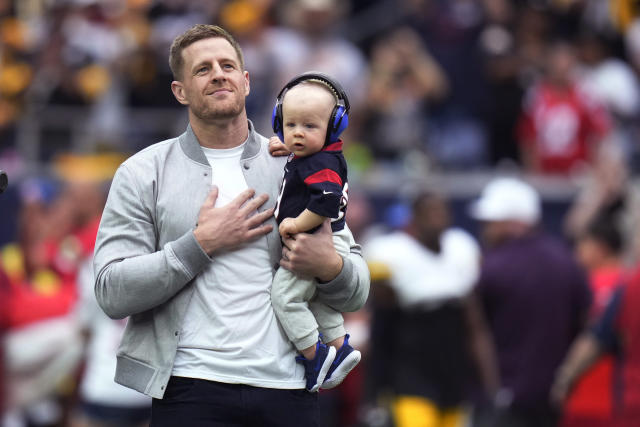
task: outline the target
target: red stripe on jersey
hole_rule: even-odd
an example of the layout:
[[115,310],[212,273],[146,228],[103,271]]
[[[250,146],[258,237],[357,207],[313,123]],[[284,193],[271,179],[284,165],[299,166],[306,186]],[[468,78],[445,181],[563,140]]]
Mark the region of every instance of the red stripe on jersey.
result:
[[315,184],[325,182],[330,182],[335,183],[342,187],[342,181],[339,175],[334,171],[330,169],[323,169],[307,177],[304,181],[307,185]]
[[334,142],[327,145],[327,146],[322,149],[322,151],[341,151],[343,147],[343,142],[340,140],[336,141],[338,142]]

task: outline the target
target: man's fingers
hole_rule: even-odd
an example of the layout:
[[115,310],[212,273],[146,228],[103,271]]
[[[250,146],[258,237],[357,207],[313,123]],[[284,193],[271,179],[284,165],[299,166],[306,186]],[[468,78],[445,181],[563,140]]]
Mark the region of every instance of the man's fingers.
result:
[[264,211],[250,217],[249,217],[247,225],[251,228],[258,226],[268,220],[273,216],[273,208],[271,208]]
[[282,258],[279,262],[279,265],[283,268],[287,270],[291,270],[291,265],[287,260],[283,259]]
[[321,227],[319,231],[322,233],[327,234],[332,234],[331,227],[331,220],[332,219],[328,218],[324,220]]
[[295,237],[293,236],[289,236],[285,237],[283,236],[281,240],[282,240],[283,246],[283,251],[285,247],[286,248],[290,251],[292,247],[295,242]]
[[256,191],[250,188],[243,191],[230,202],[229,205],[234,205],[239,208],[244,205],[247,201],[253,197]]
[[256,238],[260,237],[269,233],[273,230],[273,226],[271,225],[264,225],[262,226],[253,228],[248,231],[246,235],[247,236],[247,240],[252,240]]
[[256,210],[266,202],[269,198],[267,194],[260,194],[260,195],[252,199],[246,203],[242,206],[242,210],[244,215],[248,215],[252,212]]

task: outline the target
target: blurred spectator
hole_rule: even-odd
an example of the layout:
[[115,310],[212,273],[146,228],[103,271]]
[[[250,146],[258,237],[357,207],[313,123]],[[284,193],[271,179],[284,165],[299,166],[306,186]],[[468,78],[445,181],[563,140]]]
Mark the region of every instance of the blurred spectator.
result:
[[33,48],[33,44],[26,23],[16,18],[15,13],[15,6],[10,2],[5,0],[0,3],[0,149],[15,145],[13,141],[15,134],[15,126],[24,109],[24,96],[33,81],[34,72],[30,57]]
[[400,3],[401,7],[406,10],[408,24],[420,35],[429,52],[444,71],[448,84],[447,96],[438,103],[431,106],[429,113],[429,136],[427,142],[428,149],[437,164],[446,169],[464,169],[472,167],[486,167],[488,159],[487,130],[483,120],[486,115],[488,92],[482,69],[482,55],[477,40],[484,23],[483,3],[479,1],[457,0],[407,0]]
[[624,153],[618,145],[613,144],[600,147],[596,162],[588,171],[581,181],[580,190],[570,205],[565,218],[564,227],[564,233],[570,238],[575,240],[586,231],[590,224],[600,218],[605,217],[620,230],[623,241],[623,256],[626,262],[636,263],[640,252],[640,235],[637,231],[640,226],[640,188],[636,183],[634,177],[629,169]]
[[293,61],[293,58],[286,58],[280,50],[280,38],[294,37],[289,31],[280,26],[275,25],[271,22],[269,12],[269,1],[241,0],[233,0],[223,6],[220,13],[221,25],[229,30],[239,42],[242,48],[246,67],[250,74],[251,80],[251,91],[246,101],[247,112],[257,129],[266,135],[272,134],[271,121],[274,101],[281,86],[283,75],[289,72],[284,61]]
[[494,408],[479,408],[474,426],[536,427],[556,426],[559,414],[549,403],[549,391],[554,374],[572,340],[584,325],[590,304],[590,295],[586,278],[569,251],[562,243],[537,228],[541,215],[541,203],[536,190],[520,179],[501,177],[489,182],[483,189],[479,199],[470,206],[471,217],[483,222],[482,234],[486,250],[477,287],[492,334],[499,367],[500,389],[495,397]]
[[636,17],[630,24],[626,30],[624,34],[626,47],[626,52],[629,59],[630,63],[637,74],[640,74],[640,17]]
[[7,275],[11,286],[11,296],[8,300],[9,328],[6,341],[9,408],[8,419],[15,423],[28,423],[32,426],[48,426],[66,422],[82,354],[81,326],[77,314],[78,291],[76,280],[79,267],[92,252],[100,214],[105,198],[105,191],[100,187],[102,173],[113,173],[113,160],[120,161],[124,158],[119,155],[98,156],[61,156],[55,166],[58,177],[62,180],[61,190],[53,192],[44,183],[28,181],[23,188],[19,240],[1,248],[0,267]]
[[615,145],[604,145],[599,147],[596,161],[588,170],[582,182],[581,189],[570,207],[565,219],[564,230],[567,236],[574,239],[585,231],[588,226],[599,217],[605,216],[619,225],[623,223],[625,212],[629,207],[629,172],[624,154],[620,147]]
[[560,406],[570,393],[577,380],[596,362],[605,354],[615,354],[620,378],[616,385],[618,390],[614,404],[614,422],[608,425],[615,427],[628,427],[637,426],[640,415],[640,349],[640,318],[637,307],[640,303],[640,271],[636,270],[626,284],[618,288],[595,326],[582,334],[573,345],[558,372],[552,389],[551,400]]
[[[342,29],[349,12],[350,2],[333,0],[289,0],[278,2],[271,0],[231,0],[220,8],[220,22],[233,33],[243,48],[246,66],[251,76],[252,84],[251,94],[247,97],[247,111],[258,131],[266,134],[271,132],[270,119],[277,90],[295,75],[311,70],[323,72],[338,78],[348,94],[354,112],[358,113],[365,97],[367,88],[367,65],[365,57],[358,47],[344,37]],[[350,128],[354,127],[358,120],[350,116]]]
[[607,113],[601,105],[581,90],[576,79],[576,59],[573,47],[568,42],[556,41],[547,48],[545,73],[543,78],[529,89],[525,99],[518,129],[520,147],[523,162],[528,171],[546,174],[568,174],[578,169],[585,163],[591,163],[599,143],[609,130],[609,121]]
[[639,135],[637,122],[640,117],[640,88],[638,78],[631,66],[621,59],[614,57],[610,47],[614,44],[602,35],[588,32],[580,36],[578,45],[582,66],[580,72],[581,85],[584,91],[604,106],[610,114],[612,125],[612,129],[606,140],[606,145],[617,144],[622,151],[628,165],[636,172],[640,166],[640,148],[637,143]]
[[636,118],[640,107],[640,97],[637,77],[629,64],[614,56],[609,47],[613,44],[602,35],[590,32],[586,32],[578,37],[578,53],[581,60],[580,77],[583,85],[583,89],[600,102],[617,120],[624,121]]
[[409,28],[401,28],[383,36],[375,43],[372,49],[370,67],[370,86],[366,105],[363,113],[364,117],[362,136],[378,160],[403,159],[410,156],[415,156],[426,151],[428,104],[433,99],[440,99],[447,94],[447,79],[441,67],[435,62],[415,31]]
[[[576,242],[576,250],[578,259],[588,272],[593,298],[593,302],[589,316],[591,321],[595,321],[602,314],[612,295],[615,288],[623,282],[624,269],[622,261],[622,238],[615,222],[606,217],[601,217],[593,222],[581,235]],[[609,356],[603,358],[586,373],[576,385],[564,407],[562,427],[607,427],[612,425],[613,419],[613,358]]]
[[122,155],[105,153],[94,155],[72,155],[62,156],[57,160],[56,170],[66,183],[66,194],[73,208],[66,216],[72,219],[75,230],[74,234],[83,249],[81,255],[74,264],[76,290],[78,297],[74,310],[78,327],[84,332],[84,364],[77,391],[78,402],[76,410],[71,414],[70,425],[74,427],[132,427],[141,426],[148,422],[150,415],[150,399],[139,393],[130,390],[114,382],[117,347],[127,321],[109,319],[98,307],[94,291],[94,279],[92,267],[92,256],[98,227],[106,199],[108,182],[112,177],[118,165],[126,158]]
[[78,401],[71,419],[71,427],[142,427],[148,425],[151,408],[151,399],[143,394],[120,385],[114,381],[117,349],[128,319],[111,319],[106,316],[97,303],[94,291],[94,277],[91,256],[82,265],[78,275],[80,321],[87,334],[84,367],[78,390]]
[[[7,310],[7,302],[10,297],[10,284],[8,279],[4,272],[0,268],[0,340],[4,342],[6,331],[8,327]],[[6,371],[5,362],[5,350],[4,345],[0,348],[0,425],[4,418],[4,414],[6,403],[6,378],[5,369]]]
[[358,47],[342,35],[341,26],[345,24],[345,20],[349,11],[350,1],[326,0],[289,0],[276,10],[280,13],[286,27],[272,29],[271,39],[277,49],[274,50],[279,70],[278,81],[276,87],[280,87],[293,76],[308,70],[317,70],[333,76],[340,81],[348,94],[353,112],[358,112],[365,97],[368,85],[368,69],[366,59]]
[[80,334],[73,313],[76,296],[75,282],[71,271],[57,269],[66,264],[55,261],[68,259],[67,255],[75,253],[75,246],[67,245],[67,251],[47,249],[53,247],[53,237],[63,235],[70,231],[67,222],[57,222],[66,218],[66,204],[61,202],[53,206],[51,197],[58,197],[58,193],[52,193],[41,183],[32,181],[26,183],[22,190],[22,203],[17,241],[4,246],[0,250],[0,269],[6,273],[10,286],[10,296],[7,300],[8,328],[4,343],[7,387],[7,411],[5,418],[6,425],[18,425],[47,426],[54,425],[63,418],[63,408],[60,401],[69,397],[68,391],[61,388],[62,384],[72,378],[80,360],[81,343]]
[[[474,239],[461,229],[451,227],[449,209],[444,199],[433,194],[424,193],[415,198],[409,222],[405,229],[376,237],[364,245],[365,256],[372,272],[373,315],[369,363],[370,399],[372,404],[380,406],[385,395],[391,393],[391,405],[396,427],[421,426],[463,426],[466,419],[465,403],[468,399],[471,365],[471,349],[478,349],[484,339],[484,351],[488,349],[488,340],[477,315],[477,303],[471,295],[471,289],[478,276],[480,251]],[[493,388],[490,360],[483,359],[481,374],[488,388]]]
[[516,44],[516,33],[522,14],[517,13],[517,6],[512,2],[505,0],[485,0],[486,24],[478,38],[479,46],[483,55],[485,73],[489,92],[492,96],[486,96],[487,110],[487,123],[489,134],[489,151],[491,164],[496,165],[508,160],[515,162],[519,161],[519,153],[515,133],[515,129],[522,100],[523,91],[521,79],[522,65],[519,48]]

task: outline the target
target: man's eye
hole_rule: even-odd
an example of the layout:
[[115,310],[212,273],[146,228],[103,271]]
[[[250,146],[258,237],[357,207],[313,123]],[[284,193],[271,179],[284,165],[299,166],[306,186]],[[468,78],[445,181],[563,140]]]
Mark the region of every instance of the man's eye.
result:
[[209,69],[206,67],[202,67],[197,70],[198,75],[199,74],[202,74],[206,72]]

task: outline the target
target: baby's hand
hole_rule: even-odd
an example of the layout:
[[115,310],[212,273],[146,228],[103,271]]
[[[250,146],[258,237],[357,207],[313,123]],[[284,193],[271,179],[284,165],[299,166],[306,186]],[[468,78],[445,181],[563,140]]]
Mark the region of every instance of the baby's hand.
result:
[[279,226],[279,232],[282,237],[288,237],[294,235],[298,233],[298,229],[295,222],[295,219],[288,217],[281,222]]
[[272,136],[269,140],[269,144],[268,146],[270,154],[275,157],[286,156],[290,154],[289,150],[288,150],[283,142],[276,136]]

